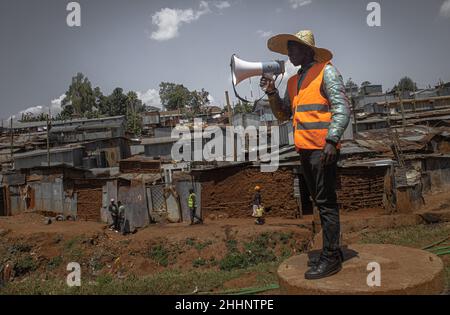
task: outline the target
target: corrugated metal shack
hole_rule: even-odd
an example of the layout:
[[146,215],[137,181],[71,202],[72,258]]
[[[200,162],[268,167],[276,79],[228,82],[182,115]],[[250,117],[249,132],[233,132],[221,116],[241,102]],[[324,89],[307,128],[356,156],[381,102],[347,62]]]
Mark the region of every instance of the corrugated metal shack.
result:
[[70,217],[75,218],[77,214],[77,196],[73,178],[82,177],[86,176],[87,171],[62,164],[57,166],[47,167],[35,167],[21,170],[21,172],[6,174],[3,176],[5,207],[4,215],[16,215],[25,212],[40,212],[62,214],[66,217]]
[[130,143],[130,139],[122,137],[116,137],[118,138],[101,139],[80,143],[84,146],[84,151],[83,164],[84,168],[100,168],[115,167],[119,166],[119,162],[120,160],[129,158],[131,156]]
[[[74,147],[60,148],[56,148],[50,149],[50,157],[51,165],[58,164],[66,164],[75,167],[81,167],[83,164],[83,147],[79,146]],[[14,155],[14,166],[17,170],[47,165],[48,161],[47,156],[47,150],[35,150],[29,152],[21,153]]]

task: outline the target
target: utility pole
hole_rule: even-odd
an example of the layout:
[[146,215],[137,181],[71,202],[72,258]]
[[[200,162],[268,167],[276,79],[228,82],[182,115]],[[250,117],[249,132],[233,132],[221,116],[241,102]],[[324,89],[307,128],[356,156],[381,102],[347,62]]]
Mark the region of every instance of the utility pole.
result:
[[227,107],[229,122],[229,125],[232,125],[232,115],[230,102],[229,95],[228,91],[225,91],[225,95],[226,99]]
[[11,141],[11,153],[10,151],[11,157],[11,168],[14,168],[14,136],[13,123],[13,119],[12,115],[10,119],[10,123]]
[[406,132],[406,122],[404,110],[403,97],[403,89],[402,87],[401,92],[398,88],[397,90],[399,98],[399,102],[402,116],[402,120],[403,132]]
[[51,165],[50,158],[50,141],[49,143],[50,127],[50,109],[49,110],[49,114],[47,116],[47,149],[47,164],[50,169],[50,163]]

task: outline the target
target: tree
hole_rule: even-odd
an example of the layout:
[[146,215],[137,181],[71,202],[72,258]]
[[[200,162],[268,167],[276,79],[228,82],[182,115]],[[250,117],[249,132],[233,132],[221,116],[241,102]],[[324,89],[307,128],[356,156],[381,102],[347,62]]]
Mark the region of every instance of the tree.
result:
[[77,73],[77,75],[72,78],[71,84],[65,94],[66,96],[62,101],[63,111],[62,116],[83,116],[87,112],[91,111],[93,106],[95,106],[95,97],[94,92],[91,86],[90,80],[81,73]]
[[123,89],[119,87],[118,87],[113,90],[113,92],[107,97],[106,104],[106,113],[103,113],[111,116],[126,115],[127,113],[127,96],[123,93]]
[[410,78],[406,76],[401,79],[400,80],[396,86],[397,89],[401,91],[409,91],[411,92],[417,90],[417,84]]
[[190,103],[191,99],[191,92],[187,88],[182,85],[173,83],[165,82],[161,82],[159,86],[160,90],[159,91],[161,102],[163,106],[166,110],[173,110],[182,109],[186,107]]
[[346,82],[345,87],[348,88],[358,87],[358,86],[355,82],[354,83],[350,77]]
[[208,105],[210,101],[209,100],[209,92],[208,92],[203,89],[201,91],[197,91],[195,90],[191,92],[190,93],[190,99],[189,106],[194,113],[198,113],[202,111],[204,107]]
[[234,106],[234,113],[240,113],[244,114],[246,113],[250,113],[253,111],[253,107],[251,103],[249,102],[242,103],[240,100],[239,103]]
[[133,91],[129,91],[127,95],[126,104],[127,112],[126,116],[127,122],[127,130],[132,133],[136,135],[140,135],[142,131],[142,120],[140,114],[144,111],[145,107],[142,103],[142,101],[138,99],[137,93]]
[[95,106],[97,109],[99,114],[104,114],[108,112],[108,106],[107,102],[108,98],[105,96],[104,96],[99,87],[94,88]]
[[361,87],[363,87],[371,85],[371,82],[369,81],[365,81],[361,83]]
[[202,112],[205,106],[209,105],[209,92],[202,88],[200,91],[195,90],[191,91],[189,90],[181,84],[177,84],[168,82],[161,82],[159,86],[160,88],[159,93],[162,105],[167,110],[183,110],[190,113],[192,115]]

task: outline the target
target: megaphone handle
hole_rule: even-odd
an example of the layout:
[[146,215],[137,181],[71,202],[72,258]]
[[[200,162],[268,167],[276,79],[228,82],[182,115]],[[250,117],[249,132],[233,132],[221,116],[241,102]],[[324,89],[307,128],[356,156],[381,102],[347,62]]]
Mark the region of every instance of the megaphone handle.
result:
[[[272,73],[263,73],[263,77],[269,80],[274,80],[274,74]],[[263,91],[267,93],[267,88],[269,84],[269,82],[267,82],[267,83],[262,89]]]

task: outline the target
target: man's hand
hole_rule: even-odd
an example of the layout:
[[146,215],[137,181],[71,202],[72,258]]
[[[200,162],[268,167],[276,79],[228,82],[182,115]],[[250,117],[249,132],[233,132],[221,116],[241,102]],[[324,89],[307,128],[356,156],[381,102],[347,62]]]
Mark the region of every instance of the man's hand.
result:
[[260,81],[260,86],[264,92],[269,93],[271,93],[275,91],[276,90],[275,86],[275,82],[274,80],[263,76]]
[[336,144],[329,142],[327,142],[323,150],[321,158],[322,164],[323,166],[328,165],[333,163],[337,157],[337,151]]

